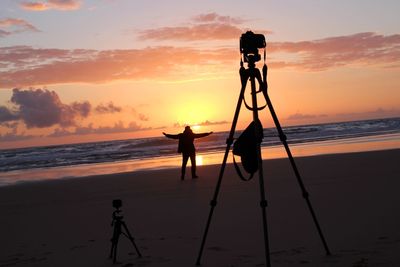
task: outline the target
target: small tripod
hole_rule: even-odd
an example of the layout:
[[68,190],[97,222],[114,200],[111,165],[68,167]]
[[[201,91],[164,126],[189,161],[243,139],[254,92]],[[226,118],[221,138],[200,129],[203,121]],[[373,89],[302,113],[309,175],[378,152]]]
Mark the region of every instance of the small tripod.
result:
[[[118,216],[117,214],[121,212],[120,208],[122,205],[122,201],[118,199],[114,200],[113,201],[113,207],[117,209],[112,213],[112,217],[113,219],[111,225],[112,226],[114,226],[113,233],[111,240],[112,243],[111,250],[109,258],[113,258],[113,263],[116,263],[117,249],[119,238],[121,234],[125,235],[132,243],[140,259],[142,256],[139,250],[134,241],[134,239],[130,233],[127,227],[125,222],[122,220],[124,216]],[[122,231],[122,227],[126,231],[124,232]]]
[[[240,43],[240,50],[243,55],[244,62],[248,62],[248,69],[243,68],[243,61],[241,57],[240,75],[241,81],[241,89],[229,136],[226,142],[227,144],[216,187],[214,193],[213,198],[210,203],[211,206],[204,233],[196,264],[201,265],[201,258],[215,206],[217,205],[217,199],[219,192],[229,151],[234,139],[234,134],[241,106],[243,101],[247,109],[251,110],[253,114],[253,121],[257,125],[255,131],[257,133],[261,131],[257,127],[262,127],[258,117],[258,111],[266,107],[258,107],[256,94],[262,92],[263,94],[279,135],[280,140],[284,146],[301,190],[303,198],[305,199],[325,249],[327,255],[331,255],[310,201],[308,197],[309,195],[305,188],[287,142],[286,137],[281,127],[267,92],[268,87],[267,82],[267,67],[265,63],[266,53],[265,49],[266,45],[265,38],[262,34],[255,34],[249,31],[241,36]],[[260,194],[261,199],[260,204],[262,211],[262,219],[264,235],[266,266],[271,267],[269,251],[269,247],[266,210],[267,204],[265,193],[261,149],[261,141],[257,146],[258,166]],[[247,104],[244,97],[246,87],[248,80],[250,80],[252,101],[252,108]],[[254,64],[262,58],[258,52],[258,48],[264,48],[264,58],[263,73],[262,77],[258,68]],[[259,91],[256,90],[256,79],[259,84]]]

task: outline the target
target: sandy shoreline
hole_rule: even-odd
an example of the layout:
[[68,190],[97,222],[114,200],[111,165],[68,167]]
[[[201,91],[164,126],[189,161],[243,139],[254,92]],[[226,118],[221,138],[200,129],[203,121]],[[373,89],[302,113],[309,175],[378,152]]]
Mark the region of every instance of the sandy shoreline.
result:
[[[179,181],[179,169],[172,169],[135,172],[65,180],[28,183],[0,188],[0,235],[1,239],[0,266],[112,266],[112,262],[107,258],[110,250],[112,199],[122,198],[125,220],[144,256],[141,260],[132,254],[134,250],[128,240],[121,239],[118,257],[121,266],[194,266],[196,259],[219,169],[219,165],[199,166],[200,179]],[[392,150],[296,158],[304,182],[333,255],[326,257],[322,245],[287,159],[265,160],[264,165],[268,206],[267,210],[272,266],[400,266],[400,232],[398,228],[400,224],[400,167],[399,163],[400,153],[398,149]],[[232,166],[228,164],[202,259],[202,266],[263,266],[264,260],[259,192],[257,178],[247,183],[239,180]]]

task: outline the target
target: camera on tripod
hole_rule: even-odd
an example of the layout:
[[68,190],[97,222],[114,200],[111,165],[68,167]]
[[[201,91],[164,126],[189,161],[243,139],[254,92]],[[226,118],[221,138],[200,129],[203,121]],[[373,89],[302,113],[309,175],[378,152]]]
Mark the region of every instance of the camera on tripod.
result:
[[265,48],[266,46],[266,42],[265,38],[263,34],[255,34],[251,31],[248,31],[240,36],[240,51],[243,55],[244,59],[244,62],[256,62],[260,60],[261,58],[260,53],[259,55],[258,49]]
[[[266,260],[266,266],[270,267],[271,263],[269,246],[266,209],[267,203],[264,185],[263,163],[262,160],[261,145],[263,133],[263,128],[259,119],[258,112],[267,107],[268,107],[282,143],[283,144],[302,192],[303,197],[305,199],[327,254],[330,255],[330,252],[318,221],[299,172],[296,165],[288,144],[286,136],[283,131],[268,94],[266,55],[266,41],[264,35],[248,31],[240,36],[240,50],[241,56],[239,73],[241,82],[241,89],[229,135],[226,142],[227,146],[225,152],[213,198],[210,202],[211,206],[196,263],[196,265],[201,265],[201,259],[214,210],[217,204],[217,198],[219,193],[226,164],[231,145],[233,144],[233,154],[241,156],[243,168],[250,174],[250,178],[245,178],[240,174],[241,179],[246,181],[251,179],[256,171],[258,172],[261,198],[260,205],[262,211],[262,215],[264,235],[264,245]],[[244,103],[245,107],[253,113],[253,121],[234,142],[235,129],[237,124],[242,103]],[[252,105],[251,106],[246,103],[245,95],[246,85],[250,81]],[[258,49],[264,49],[264,62],[261,73],[255,63],[262,59]],[[257,102],[257,93],[263,93],[267,105],[260,107]],[[235,168],[239,174],[239,169],[233,158]],[[256,90],[256,82],[260,84],[260,89]],[[244,67],[243,61],[247,63],[247,68]]]
[[115,209],[119,210],[117,209],[121,209],[119,208],[122,207],[122,200],[120,199],[115,199],[112,201],[112,205]]
[[126,237],[130,240],[134,247],[137,253],[138,257],[142,257],[142,256],[135,242],[133,237],[129,231],[123,219],[123,216],[116,215],[122,212],[121,208],[122,206],[122,200],[118,199],[114,199],[112,202],[112,205],[116,210],[113,211],[112,216],[112,221],[111,226],[113,226],[113,235],[111,239],[112,244],[109,258],[113,258],[113,262],[116,263],[117,250],[119,238],[122,235]]
[[123,216],[118,216],[117,214],[123,211],[120,210],[121,206],[122,208],[122,200],[120,199],[114,199],[112,202],[112,206],[116,209],[112,214],[113,221],[112,224],[112,226],[115,220],[119,220],[123,219]]

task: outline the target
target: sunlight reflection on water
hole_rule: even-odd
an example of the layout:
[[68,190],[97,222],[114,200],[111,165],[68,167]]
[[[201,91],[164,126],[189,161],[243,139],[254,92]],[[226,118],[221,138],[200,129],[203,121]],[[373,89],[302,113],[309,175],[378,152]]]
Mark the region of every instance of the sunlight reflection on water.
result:
[[196,164],[197,166],[201,166],[204,165],[203,160],[203,155],[196,155]]

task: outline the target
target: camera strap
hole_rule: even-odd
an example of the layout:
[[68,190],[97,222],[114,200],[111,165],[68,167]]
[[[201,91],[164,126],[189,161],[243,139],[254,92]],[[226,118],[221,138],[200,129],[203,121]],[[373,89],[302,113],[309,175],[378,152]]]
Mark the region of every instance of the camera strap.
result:
[[[261,144],[263,136],[261,121],[257,120],[252,122],[248,126],[241,134],[234,143],[232,152],[233,156],[233,162],[237,173],[241,180],[248,181],[252,179],[254,174],[258,169],[258,160],[257,147]],[[251,175],[247,178],[244,177],[235,159],[235,155],[240,156],[241,158],[241,164],[245,171]]]
[[250,181],[253,177],[255,172],[249,174],[251,175],[247,178],[244,177],[240,169],[240,168],[235,159],[235,154],[232,153],[234,166],[237,173],[240,179],[244,181]]

